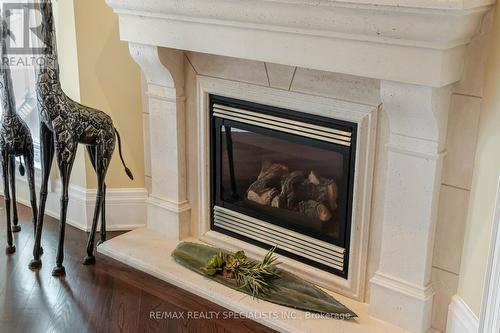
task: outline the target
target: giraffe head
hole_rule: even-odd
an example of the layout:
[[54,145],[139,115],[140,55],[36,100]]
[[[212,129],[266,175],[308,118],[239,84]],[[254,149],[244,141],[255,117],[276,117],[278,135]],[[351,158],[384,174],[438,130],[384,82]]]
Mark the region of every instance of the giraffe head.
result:
[[59,81],[58,74],[59,76],[59,69],[57,53],[57,45],[53,11],[51,0],[37,0],[37,9],[41,15],[40,36],[44,50],[41,55],[44,59],[43,65],[36,66],[38,72],[44,72],[50,69],[51,73],[51,77],[56,81]]
[[9,65],[5,61],[5,57],[7,57],[7,40],[14,37],[9,28],[8,22],[9,12],[5,12],[0,9],[0,99],[2,114],[2,118],[6,115],[11,115],[15,113],[15,98],[13,93],[12,82]]
[[47,53],[51,54],[56,52],[57,49],[56,44],[56,39],[54,19],[52,5],[50,0],[41,0],[38,4],[40,13],[42,18],[41,25],[42,38],[44,43],[47,48]]

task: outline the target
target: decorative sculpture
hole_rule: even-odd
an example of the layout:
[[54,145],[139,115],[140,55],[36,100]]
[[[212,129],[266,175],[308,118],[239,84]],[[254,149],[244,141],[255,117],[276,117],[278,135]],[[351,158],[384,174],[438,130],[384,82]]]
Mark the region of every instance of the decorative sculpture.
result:
[[82,263],[86,265],[95,263],[95,258],[93,254],[94,241],[98,218],[101,210],[101,225],[100,242],[104,242],[106,238],[105,205],[105,177],[114,149],[117,138],[121,161],[129,178],[133,179],[132,173],[126,166],[122,157],[120,137],[109,116],[103,112],[82,105],[70,99],[62,90],[59,75],[59,70],[53,12],[50,0],[44,0],[39,3],[39,9],[42,17],[41,26],[41,38],[45,45],[45,50],[42,55],[43,61],[38,62],[44,64],[37,67],[37,77],[36,90],[40,115],[40,131],[42,174],[39,211],[34,250],[34,257],[29,266],[33,269],[40,268],[41,264],[40,256],[41,240],[49,174],[54,154],[55,154],[62,182],[61,204],[60,211],[60,233],[55,267],[52,272],[52,276],[65,276],[65,269],[63,265],[64,249],[64,239],[68,198],[68,188],[70,176],[77,149],[78,143],[87,145],[88,154],[97,175],[98,187],[92,226],[87,245],[87,255]]
[[[11,254],[15,252],[15,246],[13,242],[12,232],[18,232],[22,229],[18,223],[18,216],[16,202],[15,173],[15,159],[19,156],[23,158],[26,165],[27,175],[30,193],[33,218],[34,230],[36,230],[37,210],[35,190],[34,167],[34,155],[33,142],[29,128],[22,118],[16,113],[16,105],[10,68],[7,62],[2,61],[0,68],[0,95],[2,106],[2,115],[0,127],[0,153],[3,176],[4,193],[7,227],[7,241],[6,254]],[[2,59],[7,55],[7,39],[13,37],[8,28],[6,18],[9,14],[0,12],[0,43]],[[13,228],[11,225],[11,219],[10,212],[11,204],[10,193],[12,196],[13,220]],[[21,175],[24,175],[25,170],[21,162],[19,169]],[[12,194],[9,190],[9,181]]]
[[274,248],[268,253],[261,262],[247,257],[243,251],[233,253],[202,244],[186,242],[181,242],[171,254],[175,261],[181,265],[216,282],[259,299],[284,306],[310,312],[328,315],[333,319],[343,319],[348,320],[357,317],[355,313],[327,293],[308,282],[289,272],[278,267],[273,254]]

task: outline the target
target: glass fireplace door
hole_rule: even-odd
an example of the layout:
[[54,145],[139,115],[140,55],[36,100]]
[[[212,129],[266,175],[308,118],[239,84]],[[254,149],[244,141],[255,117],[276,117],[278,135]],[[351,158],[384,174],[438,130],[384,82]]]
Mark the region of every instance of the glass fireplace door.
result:
[[[296,122],[289,119],[283,122],[277,121],[274,113],[255,116],[255,109],[237,114],[241,109],[215,104],[212,126],[213,175],[212,184],[214,205],[233,212],[278,226],[278,230],[284,229],[338,246],[344,249],[348,247],[348,240],[352,194],[353,154],[351,135],[337,141],[341,136],[334,133],[353,133],[352,129],[341,127],[331,134],[323,133],[315,123],[307,124],[303,132]],[[263,229],[261,225],[254,224],[256,234],[266,238],[267,232],[276,232],[274,228]],[[239,229],[238,237],[245,236],[247,230],[252,227],[252,222],[244,226],[234,226]],[[294,237],[287,237],[287,243],[294,243]],[[223,220],[218,226],[226,226]],[[322,135],[326,135],[326,139],[321,141]]]

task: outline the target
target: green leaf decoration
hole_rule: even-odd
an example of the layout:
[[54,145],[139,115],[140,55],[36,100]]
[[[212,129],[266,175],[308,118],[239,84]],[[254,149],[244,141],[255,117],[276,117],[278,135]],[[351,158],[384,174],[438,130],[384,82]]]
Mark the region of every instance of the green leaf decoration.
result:
[[205,273],[206,274],[211,276],[214,275],[219,272],[222,271],[222,267],[224,262],[222,252],[219,252],[219,253],[212,256],[208,261],[205,267],[201,268]]
[[[311,312],[335,315],[331,317],[347,319],[357,317],[355,313],[346,307],[331,296],[315,286],[296,276],[284,270],[277,268],[273,249],[259,262],[246,257],[242,250],[232,254],[216,248],[201,244],[186,242],[181,242],[172,253],[173,258],[180,264],[191,270],[231,288],[245,293],[257,298],[277,304]],[[235,274],[231,279],[221,274],[224,262],[232,268],[231,272],[235,272],[234,268],[246,270],[243,274]],[[272,275],[272,279],[252,279],[248,273],[262,272],[262,268]],[[255,294],[255,288],[266,291]],[[253,289],[247,287],[253,283]]]

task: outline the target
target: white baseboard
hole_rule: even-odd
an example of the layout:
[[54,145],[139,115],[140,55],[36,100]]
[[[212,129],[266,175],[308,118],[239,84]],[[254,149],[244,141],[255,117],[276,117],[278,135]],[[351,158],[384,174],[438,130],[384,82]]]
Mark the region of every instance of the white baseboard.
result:
[[[130,230],[146,226],[147,218],[147,211],[146,200],[148,196],[146,188],[108,188],[106,192],[106,211],[107,231]],[[74,185],[70,185],[69,192],[69,199],[67,215],[67,224],[71,225],[81,230],[88,232],[91,228],[94,209],[96,198],[96,189],[87,189]],[[56,186],[49,190],[46,206],[45,214],[58,219],[60,215],[60,197],[61,189],[58,181]],[[30,198],[28,185],[25,177],[20,177],[19,174],[16,178],[16,200],[20,203],[30,207]],[[37,183],[37,204],[38,202],[39,188]],[[1,194],[3,194],[3,184],[0,185]]]
[[452,299],[452,301],[449,307],[446,333],[478,333],[479,329],[479,321],[477,317],[463,300],[456,294]]

